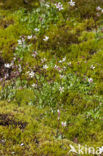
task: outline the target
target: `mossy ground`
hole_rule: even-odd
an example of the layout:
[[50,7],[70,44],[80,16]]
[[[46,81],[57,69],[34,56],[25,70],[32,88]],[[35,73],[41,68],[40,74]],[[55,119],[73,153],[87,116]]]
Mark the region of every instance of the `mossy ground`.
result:
[[[38,9],[34,8],[28,10],[21,0],[20,3],[16,3],[12,10],[12,5],[13,1],[9,0],[6,7],[1,1],[0,5],[2,9],[0,11],[0,89],[0,149],[0,155],[10,156],[13,155],[22,156],[20,155],[29,156],[73,156],[78,154],[69,153],[71,143],[77,149],[78,144],[98,147],[103,146],[103,68],[103,29],[102,14],[98,17],[96,13],[96,8],[99,4],[103,6],[102,2],[96,2],[88,0],[89,6],[88,8],[85,0],[81,1],[76,1],[76,7],[72,8],[69,6],[67,1],[63,2],[64,9],[60,11],[55,6],[55,2],[41,3]],[[66,127],[62,126],[61,122],[66,122]],[[58,108],[60,112],[60,118],[58,121]],[[9,64],[13,64],[10,68],[6,67]],[[45,36],[49,37],[47,41],[45,41]]]
[[[57,132],[56,128],[53,128],[51,123],[47,124],[46,121],[47,119],[48,121],[49,114],[48,116],[44,113],[47,112],[48,108],[43,109],[39,109],[33,106],[29,106],[19,107],[12,103],[13,104],[5,102],[7,101],[4,101],[0,102],[0,149],[0,155],[6,155],[4,156],[15,155],[23,155],[27,156],[29,155],[33,156],[36,155],[40,156],[45,155],[54,155],[52,156],[61,155],[69,155],[67,154],[69,150],[70,149],[69,144],[73,144],[72,142],[66,139],[60,139],[56,138],[56,134]],[[17,125],[14,124],[13,120],[20,122],[21,120],[22,124],[26,122],[28,124],[24,127],[19,127],[19,124]],[[5,114],[6,115],[8,115],[9,120],[6,120]],[[2,124],[6,121],[7,122],[7,126],[6,124],[4,125]],[[1,115],[4,116],[1,120]],[[55,123],[55,118],[53,120]],[[11,122],[8,121],[10,120]]]
[[[64,156],[62,155],[69,156],[73,156],[76,154],[70,153],[69,154],[70,146],[68,145],[73,145],[77,150],[77,143],[75,143],[67,139],[63,139],[56,135],[59,130],[62,135],[62,127],[61,129],[57,129],[54,125],[56,124],[56,116],[51,113],[49,108],[41,109],[34,106],[27,106],[19,107],[14,103],[9,103],[5,101],[1,101],[0,104],[0,151],[0,155],[11,156],[11,155],[24,156],[29,156],[27,155],[36,156],[47,156],[45,155],[52,156]],[[14,121],[18,123],[16,126],[14,123]],[[62,115],[61,119],[62,117],[63,119],[63,113]],[[52,122],[51,120],[50,122],[51,118],[52,116]],[[84,154],[84,155],[88,155],[88,154]],[[97,145],[93,146],[96,147],[96,146]],[[89,155],[93,155],[91,154],[89,154]]]
[[22,7],[28,8],[37,7],[39,6],[39,1],[37,0],[31,1],[33,0],[17,0],[19,1],[13,0],[15,1],[9,0],[1,0],[0,3],[0,8],[3,9],[10,9],[14,10],[19,8]]

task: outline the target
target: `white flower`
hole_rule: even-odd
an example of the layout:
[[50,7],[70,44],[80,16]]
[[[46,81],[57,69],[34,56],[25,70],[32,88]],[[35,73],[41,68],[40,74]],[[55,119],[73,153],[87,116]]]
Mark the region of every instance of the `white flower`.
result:
[[67,126],[66,120],[65,122],[61,122],[61,124],[64,128],[65,127]]
[[65,77],[64,75],[60,75],[60,77],[61,79]]
[[1,142],[5,143],[7,141],[5,140],[1,140]]
[[43,69],[47,69],[49,67],[47,65],[43,65]]
[[64,62],[66,59],[66,57],[64,57],[62,61]]
[[32,87],[36,88],[37,86],[38,85],[34,83],[33,82]]
[[32,55],[34,58],[36,57],[38,53],[35,51],[34,51]]
[[22,72],[22,69],[20,63],[19,66],[19,72]]
[[59,63],[62,63],[62,60],[60,60]]
[[63,69],[67,69],[66,68],[64,65]]
[[21,45],[22,44],[22,40],[18,40],[18,44]]
[[103,13],[103,9],[102,8],[101,13]]
[[44,59],[41,59],[42,63],[43,63],[48,60],[46,58],[42,58]]
[[91,83],[93,82],[93,79],[92,78],[88,78],[88,82]]
[[72,0],[69,2],[70,6],[75,6],[75,2],[73,2]]
[[37,32],[39,32],[39,29],[37,28],[33,29]]
[[60,2],[55,4],[56,8],[58,8],[60,10],[58,11],[63,10],[63,6]]
[[13,59],[15,62],[16,58],[16,57],[14,57]]
[[32,38],[32,34],[31,36],[27,36],[28,39],[31,39]]
[[20,146],[24,146],[24,143],[21,143]]
[[3,65],[6,67],[4,68],[9,68],[13,65],[8,63]]
[[30,77],[33,78],[35,74],[32,70],[31,72],[28,72]]
[[49,37],[47,36],[46,35],[44,39],[42,40],[47,41],[48,41]]
[[103,146],[99,148],[99,151],[101,155],[103,152]]
[[94,71],[95,67],[96,66],[91,65],[90,68],[91,69],[93,69]]
[[56,65],[55,64],[54,68],[57,69],[60,67]]
[[59,89],[60,93],[64,92],[64,87],[59,87]]
[[58,62],[60,63],[65,62],[66,58],[65,56],[63,59]]
[[70,62],[66,64],[69,66],[71,66],[71,62]]
[[57,112],[60,113],[60,110],[58,108]]
[[60,117],[58,115],[58,120],[60,120]]
[[45,5],[48,9],[50,6],[50,5],[46,3]]
[[101,7],[99,6],[95,9],[98,11],[102,10],[101,9]]
[[60,72],[61,72],[61,68],[59,66],[55,65],[54,68]]

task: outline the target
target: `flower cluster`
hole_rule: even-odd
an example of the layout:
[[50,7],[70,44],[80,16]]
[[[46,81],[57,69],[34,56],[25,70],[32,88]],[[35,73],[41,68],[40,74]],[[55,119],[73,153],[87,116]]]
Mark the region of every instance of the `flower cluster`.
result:
[[65,92],[64,91],[64,87],[59,87],[60,94],[61,93]]
[[33,78],[35,74],[33,71],[28,71],[27,73],[31,79],[32,78]]
[[94,70],[95,68],[96,67],[92,65],[91,64],[90,69]]
[[71,5],[69,6],[75,6],[75,2],[74,2],[71,0],[70,0],[69,4]]
[[97,13],[95,14],[99,17],[102,13],[103,15],[103,10],[99,5],[96,9]]
[[56,8],[60,10],[59,11],[63,10],[63,4],[62,6],[61,2],[59,2],[55,4]]
[[66,120],[65,122],[61,122],[62,127],[66,127],[67,125]]
[[66,57],[63,58],[63,59],[58,62],[61,63],[62,63],[66,61]]
[[34,51],[32,55],[34,58],[36,57],[38,53],[35,51]]
[[88,82],[91,83],[93,82],[93,79],[92,78],[88,78]]
[[34,29],[35,32],[39,32],[41,30],[37,28]]
[[44,39],[42,40],[46,41],[50,40],[49,39],[48,35],[47,37],[46,35]]
[[10,64],[8,63],[3,65],[5,66],[3,67],[7,68],[11,68],[13,64],[13,63]]
[[33,38],[33,37],[34,36],[30,35],[28,36],[27,37],[28,41],[29,40]]
[[48,67],[45,63],[45,65],[43,65],[43,69],[48,69]]

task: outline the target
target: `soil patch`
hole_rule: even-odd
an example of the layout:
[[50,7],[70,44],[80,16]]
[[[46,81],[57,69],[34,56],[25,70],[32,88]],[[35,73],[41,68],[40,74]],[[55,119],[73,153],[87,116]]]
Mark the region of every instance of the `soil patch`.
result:
[[0,125],[3,126],[11,126],[9,125],[16,127],[20,127],[18,128],[23,129],[27,126],[27,122],[17,121],[15,120],[13,115],[5,114],[0,114]]

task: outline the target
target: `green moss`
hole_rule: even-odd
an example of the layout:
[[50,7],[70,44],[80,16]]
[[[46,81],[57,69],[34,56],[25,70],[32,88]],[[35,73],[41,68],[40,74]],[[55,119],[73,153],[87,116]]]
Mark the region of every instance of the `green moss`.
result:
[[[0,116],[1,114],[3,115],[7,114],[10,116],[12,116],[11,120],[13,119],[18,120],[23,122],[27,121],[27,125],[25,129],[23,130],[19,129],[21,128],[10,126],[11,125],[3,126],[0,125],[0,139],[2,143],[0,145],[1,153],[6,155],[7,154],[12,154],[12,152],[15,152],[15,155],[20,155],[24,154],[23,152],[25,151],[25,155],[35,154],[38,155],[46,155],[47,153],[50,155],[54,154],[55,155],[60,155],[68,153],[69,148],[69,143],[71,143],[71,141],[67,140],[64,139],[63,142],[56,139],[55,136],[56,130],[44,125],[41,116],[42,115],[44,114],[45,110],[37,109],[37,108],[33,106],[27,107],[28,106],[20,107],[16,107],[15,104],[11,103],[13,104],[6,103],[5,101],[0,103],[0,107],[2,108],[0,111]],[[60,147],[63,146],[63,148]],[[66,146],[66,151],[65,149]]]
[[[45,3],[41,3],[40,7],[31,11],[24,9],[19,9],[18,8],[23,6],[27,8],[36,2],[28,0],[28,6],[23,4],[23,1],[17,1],[14,6],[12,5],[13,1],[8,0],[2,3],[2,7],[9,8],[13,7],[18,9],[16,11],[10,10],[0,10],[0,66],[1,71],[0,76],[0,96],[1,100],[7,100],[0,102],[0,149],[1,155],[12,155],[12,152],[15,152],[15,155],[39,155],[58,156],[67,155],[70,148],[68,144],[73,144],[75,147],[79,144],[84,145],[86,144],[90,146],[102,146],[103,135],[102,131],[103,123],[102,124],[103,108],[102,104],[103,102],[103,82],[102,84],[103,74],[102,70],[103,66],[103,56],[102,21],[96,17],[96,2],[89,13],[90,8],[94,1],[87,0],[90,4],[86,11],[86,1],[76,1],[76,7],[70,7],[67,2],[63,2],[63,6],[64,10],[58,11],[54,4],[50,2],[50,7],[45,6]],[[3,65],[6,63],[10,63],[13,62],[13,66],[8,69]],[[24,128],[20,128],[20,123],[28,123]],[[61,123],[63,121],[67,123],[66,127],[62,127]],[[58,122],[58,115],[57,110],[60,109],[60,119]],[[12,77],[12,74],[16,74],[17,70],[20,75]],[[30,77],[29,72],[34,72],[34,76]],[[45,36],[49,37],[47,41],[43,41]],[[24,40],[24,42],[18,44],[19,39]],[[9,74],[9,78],[5,78],[7,73]],[[81,5],[83,7],[78,11]],[[89,81],[91,77],[92,82]]]
[[32,90],[26,89],[21,89],[17,90],[15,97],[16,101],[17,101],[18,105],[28,104],[33,102],[35,98],[34,92]]
[[[68,140],[72,140],[76,137],[78,137],[79,141],[80,142],[84,144],[85,140],[88,146],[100,146],[102,145],[102,141],[97,143],[98,138],[99,139],[103,139],[102,134],[100,130],[101,129],[97,122],[95,120],[94,122],[95,124],[93,128],[93,121],[89,123],[89,119],[88,118],[88,123],[87,122],[84,116],[85,115],[78,115],[75,119],[75,115],[73,118],[72,116],[72,120],[69,124],[69,119],[70,117],[68,111],[65,111],[65,113],[61,111],[61,115],[60,120],[62,121],[66,118],[69,125],[70,124],[67,128],[63,130],[61,126],[59,127],[60,135],[62,131],[66,138],[62,139],[60,139],[57,135],[57,127],[55,127],[53,123],[56,123],[56,116],[51,113],[48,106],[44,109],[42,109],[32,106],[25,106],[27,105],[20,107],[16,106],[15,103],[8,103],[4,101],[1,101],[0,104],[1,109],[0,110],[0,123],[2,124],[5,119],[5,115],[9,115],[8,116],[11,121],[7,120],[8,124],[4,126],[0,124],[0,139],[1,143],[0,146],[1,152],[0,154],[11,155],[13,151],[14,153],[15,151],[15,155],[20,155],[24,154],[23,152],[25,151],[25,155],[35,154],[38,155],[47,155],[51,156],[52,155],[56,156],[56,155],[60,156],[68,154],[70,147],[69,145],[72,144],[76,149],[78,145]],[[27,122],[26,128],[22,129],[21,129],[17,126],[13,125],[13,121],[17,121],[22,122],[22,123]],[[91,136],[95,136],[95,141],[90,140]],[[98,133],[95,131],[95,127],[97,129]],[[88,131],[84,131],[86,127]],[[1,120],[1,116],[2,114],[3,118]],[[87,128],[87,124],[88,124],[88,128]],[[71,156],[73,155],[71,152]]]
[[27,7],[28,8],[33,7],[37,7],[39,4],[40,3],[36,0],[33,1],[31,0],[26,1],[22,0],[17,0],[19,1],[13,0],[15,1],[9,0],[4,0],[6,1],[2,0],[1,0],[0,5],[1,8],[8,9],[17,9],[23,7]]

